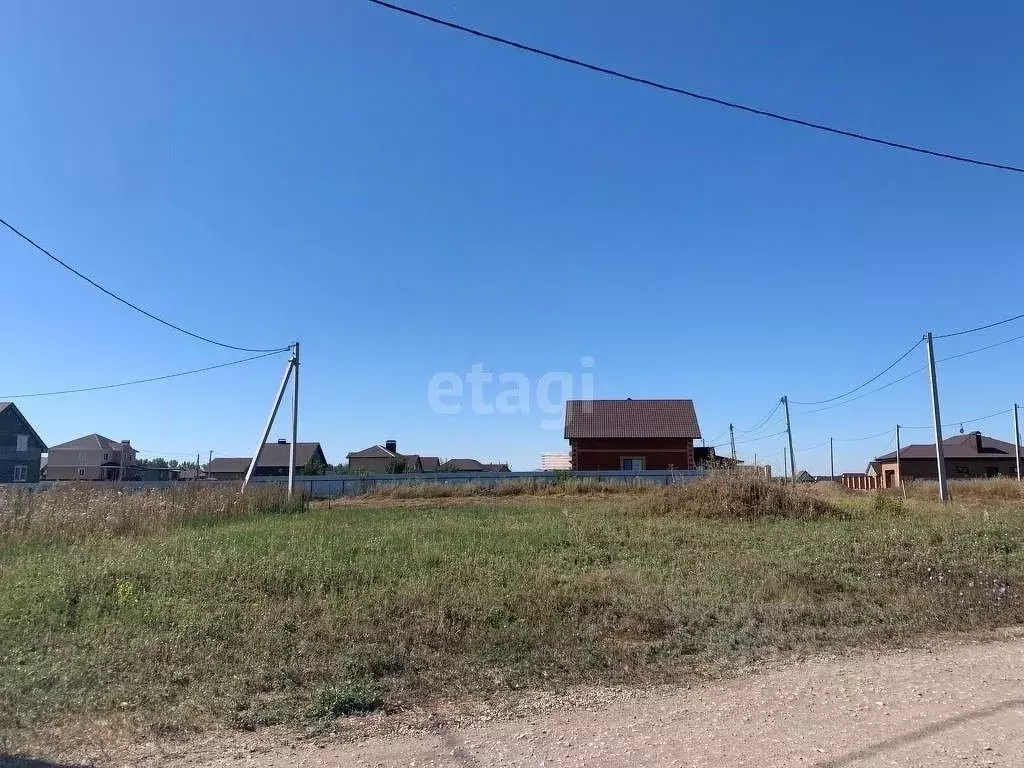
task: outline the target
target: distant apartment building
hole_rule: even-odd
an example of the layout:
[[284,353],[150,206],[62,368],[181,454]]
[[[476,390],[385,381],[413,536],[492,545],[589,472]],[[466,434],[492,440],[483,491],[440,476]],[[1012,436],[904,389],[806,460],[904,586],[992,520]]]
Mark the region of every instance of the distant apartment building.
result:
[[571,453],[567,452],[550,452],[541,454],[541,460],[540,467],[541,471],[564,471],[572,469]]

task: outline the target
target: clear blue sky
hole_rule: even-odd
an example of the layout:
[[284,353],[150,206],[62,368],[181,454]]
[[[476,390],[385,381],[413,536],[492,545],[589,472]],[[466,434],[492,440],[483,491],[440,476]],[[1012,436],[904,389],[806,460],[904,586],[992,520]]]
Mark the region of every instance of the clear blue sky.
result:
[[[435,414],[427,404],[427,382],[439,371],[523,372],[533,383],[547,371],[582,373],[580,358],[590,355],[597,397],[692,396],[706,437],[758,422],[780,394],[813,401],[847,389],[886,365],[928,329],[941,332],[1022,312],[1020,252],[1024,177],[886,150],[720,109],[541,60],[388,12],[364,2],[186,2],[163,4],[96,1],[87,5],[8,3],[0,33],[1,214],[97,280],[175,322],[244,347],[303,342],[301,439],[323,441],[329,459],[392,437],[408,452],[503,460],[530,470],[542,451],[566,449],[560,431],[540,428],[541,414],[477,414]],[[1017,164],[1024,164],[1023,9],[1009,2],[922,8],[912,2],[669,2],[410,0],[420,10],[671,83],[888,137]],[[241,358],[180,336],[112,302],[7,234],[0,233],[7,324],[1,395],[116,382]],[[16,401],[51,445],[93,431],[162,453],[250,454],[284,364],[282,357],[175,381],[100,393]],[[793,417],[797,448],[929,421],[926,379],[917,377],[844,408]],[[944,421],[986,415],[1021,399],[1021,342],[939,367]],[[858,470],[889,441],[837,443],[837,469]],[[1024,332],[1024,322],[941,344],[940,357]],[[798,453],[800,467],[827,472],[827,447]],[[778,438],[740,447],[774,457],[778,469],[783,442]],[[1009,437],[1009,416],[978,425],[990,434]],[[924,362],[918,351],[897,374]]]

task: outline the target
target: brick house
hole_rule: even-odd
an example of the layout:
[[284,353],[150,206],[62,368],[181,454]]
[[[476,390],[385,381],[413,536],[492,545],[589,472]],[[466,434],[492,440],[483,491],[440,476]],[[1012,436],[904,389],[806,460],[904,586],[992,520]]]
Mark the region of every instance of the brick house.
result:
[[0,483],[11,482],[38,482],[40,478],[41,456],[48,448],[17,407],[11,402],[0,402]]
[[570,442],[572,469],[582,471],[691,470],[695,468],[694,443],[701,435],[692,399],[628,399],[622,400],[570,400],[566,402],[564,437]]
[[137,453],[128,440],[118,441],[94,433],[51,447],[49,451],[46,469],[46,480],[72,480],[95,481],[138,480],[142,478],[141,468],[135,465]]
[[441,463],[438,457],[413,454],[401,454],[397,452],[397,440],[387,440],[383,445],[378,444],[359,451],[347,453],[348,467],[350,471],[363,472],[371,474],[383,474],[394,473],[401,466],[401,472],[410,473],[437,472]]
[[[273,443],[265,443],[260,453],[254,476],[286,476],[288,472],[290,449],[290,443],[283,439]],[[225,481],[239,481],[243,480],[251,462],[251,457],[219,457],[212,460],[206,467],[206,476],[210,479]],[[297,442],[296,447],[295,472],[300,475],[303,469],[311,460],[316,459],[323,465],[329,466],[319,442]]]
[[[943,440],[946,474],[949,479],[972,479],[1003,476],[1016,477],[1015,446],[1011,443],[985,436],[980,431],[959,435]],[[903,447],[900,452],[900,466],[904,483],[916,480],[937,480],[937,462],[934,444],[916,444]],[[870,463],[868,475],[875,476],[878,487],[885,488],[899,487],[899,479],[895,451],[876,458]]]

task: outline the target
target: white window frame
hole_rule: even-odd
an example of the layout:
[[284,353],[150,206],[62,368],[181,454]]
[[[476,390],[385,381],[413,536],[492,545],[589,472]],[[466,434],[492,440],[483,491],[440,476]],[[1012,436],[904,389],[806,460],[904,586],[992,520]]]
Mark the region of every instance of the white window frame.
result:
[[109,453],[104,453],[103,456],[103,461],[106,462],[110,460],[109,457]]
[[27,482],[27,472],[28,468],[27,465],[15,465],[13,468],[13,482]]
[[79,467],[77,470],[77,476],[84,479],[86,471],[84,467]]
[[25,434],[17,434],[16,437],[16,452],[27,452],[29,448],[28,447],[29,435]]
[[[645,457],[639,456],[624,456],[620,458],[620,471],[646,471],[646,462]],[[640,468],[636,469],[633,465],[634,462],[640,462]],[[630,468],[626,470],[625,465],[627,461],[630,462]]]

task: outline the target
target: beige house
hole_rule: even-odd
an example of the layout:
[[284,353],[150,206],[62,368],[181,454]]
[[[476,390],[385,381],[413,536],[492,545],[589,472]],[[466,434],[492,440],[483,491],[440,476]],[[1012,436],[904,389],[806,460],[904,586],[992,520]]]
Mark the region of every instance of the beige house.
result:
[[[973,479],[1004,476],[1016,477],[1016,450],[1014,444],[982,435],[979,431],[959,435],[943,440],[943,450],[947,479]],[[878,487],[885,488],[899,487],[901,471],[903,483],[919,480],[936,480],[938,476],[935,444],[906,445],[899,453],[899,468],[895,451],[878,457],[870,463],[867,475],[874,478]]]
[[113,480],[132,480],[141,478],[140,469],[134,466],[137,452],[130,444],[130,440],[116,441],[94,433],[50,448],[45,471],[47,480],[82,480],[86,481]]

